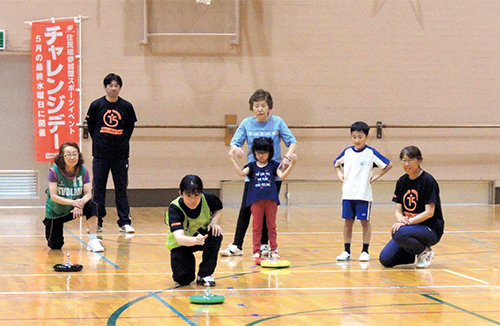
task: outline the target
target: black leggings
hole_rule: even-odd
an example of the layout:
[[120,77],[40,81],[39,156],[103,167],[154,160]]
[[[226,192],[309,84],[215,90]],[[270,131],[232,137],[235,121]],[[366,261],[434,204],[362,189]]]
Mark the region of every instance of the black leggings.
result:
[[[61,249],[64,243],[63,229],[64,223],[74,220],[72,212],[64,216],[58,218],[52,219],[44,218],[43,223],[45,226],[45,235],[48,245],[52,249]],[[96,215],[96,205],[93,200],[91,200],[85,204],[83,211],[83,216],[85,216],[87,220]]]
[[208,235],[203,246],[199,245],[193,246],[181,246],[171,250],[171,264],[173,275],[172,274],[173,280],[183,286],[188,285],[195,280],[195,264],[196,264],[194,252],[199,251],[203,251],[202,256],[202,260],[199,266],[198,276],[202,278],[213,274],[217,264],[218,253],[223,239],[222,235],[218,236],[213,236],[210,232]]

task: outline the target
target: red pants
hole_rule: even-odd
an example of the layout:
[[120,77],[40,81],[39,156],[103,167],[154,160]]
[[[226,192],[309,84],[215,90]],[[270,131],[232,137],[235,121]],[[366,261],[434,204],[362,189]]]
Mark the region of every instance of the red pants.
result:
[[266,217],[266,223],[268,231],[268,235],[271,247],[273,251],[277,249],[277,240],[276,221],[277,205],[275,201],[271,200],[261,200],[254,202],[251,206],[251,210],[253,218],[253,253],[257,253],[260,252],[261,240],[261,236],[263,225],[263,220],[264,214]]

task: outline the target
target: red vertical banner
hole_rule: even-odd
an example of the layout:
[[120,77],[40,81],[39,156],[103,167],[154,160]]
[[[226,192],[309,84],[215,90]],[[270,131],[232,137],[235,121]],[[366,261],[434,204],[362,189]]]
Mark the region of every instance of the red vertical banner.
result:
[[78,68],[78,23],[73,20],[57,20],[51,21],[33,22],[31,28],[32,77],[35,140],[36,160],[41,163],[51,161],[58,152],[58,148],[65,142],[70,141],[78,143],[79,135],[78,123],[79,119]]

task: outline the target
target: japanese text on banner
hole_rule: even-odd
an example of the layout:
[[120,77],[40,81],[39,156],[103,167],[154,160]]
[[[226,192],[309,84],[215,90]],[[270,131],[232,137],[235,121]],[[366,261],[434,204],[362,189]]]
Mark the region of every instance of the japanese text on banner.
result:
[[67,141],[78,142],[79,129],[77,125],[79,121],[78,66],[78,35],[77,30],[78,24],[72,20],[58,20],[54,21],[33,22],[31,33],[32,69],[32,79],[35,139],[36,158],[38,162],[52,161],[55,155],[57,155],[59,146]]

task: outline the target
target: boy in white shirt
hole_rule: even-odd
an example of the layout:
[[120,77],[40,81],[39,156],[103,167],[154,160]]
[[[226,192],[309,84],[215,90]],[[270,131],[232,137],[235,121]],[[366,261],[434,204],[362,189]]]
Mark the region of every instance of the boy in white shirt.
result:
[[[344,227],[343,231],[344,241],[344,251],[337,258],[338,261],[345,261],[350,259],[351,255],[350,245],[351,245],[353,225],[356,217],[361,223],[363,231],[363,247],[361,255],[359,257],[359,261],[369,261],[369,255],[368,249],[371,236],[370,211],[372,200],[372,195],[371,184],[389,171],[392,166],[390,160],[381,154],[375,149],[367,145],[368,136],[370,127],[364,122],[359,121],[352,124],[350,129],[351,133],[351,137],[354,145],[346,148],[342,152],[334,161],[334,165],[337,171],[339,179],[343,182],[342,191],[342,216],[344,220]],[[371,175],[374,165],[382,169],[378,175]]]

